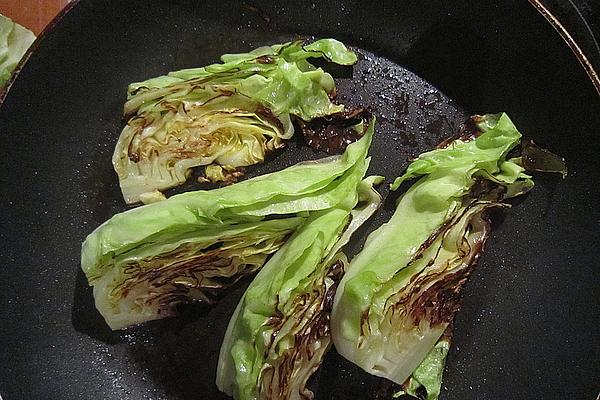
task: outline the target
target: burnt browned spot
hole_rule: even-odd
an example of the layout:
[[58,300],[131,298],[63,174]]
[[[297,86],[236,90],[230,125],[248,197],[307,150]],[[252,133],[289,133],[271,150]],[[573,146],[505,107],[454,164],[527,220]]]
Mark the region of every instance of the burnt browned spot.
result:
[[262,105],[259,105],[256,109],[255,113],[262,119],[268,121],[275,126],[276,126],[279,131],[282,132],[284,131],[284,127],[281,121],[273,114],[272,110]]
[[537,146],[533,140],[529,138],[524,138],[521,143],[521,154],[523,166],[527,171],[560,173],[564,179],[567,174],[567,168],[565,159],[553,153],[546,149]]
[[327,312],[321,312],[318,317],[311,332],[314,337],[314,339],[318,339],[329,335],[330,331],[330,314]]
[[[140,157],[139,157],[138,153],[134,152],[129,152],[128,155],[129,159],[133,162],[136,163],[140,161]],[[131,150],[131,143],[129,147]]]
[[223,185],[228,185],[238,182],[239,178],[244,176],[246,172],[246,169],[242,167],[235,168],[226,166],[221,166],[222,170],[222,179],[220,176],[216,179],[210,179],[205,176],[199,176],[197,179],[199,183],[208,183],[206,182],[220,183]]
[[329,99],[333,101],[337,96],[337,89],[335,86],[332,91],[328,93],[328,95]]
[[458,133],[446,139],[439,143],[436,147],[438,149],[446,148],[453,142],[456,140],[466,141],[470,141],[475,139],[482,134],[482,132],[477,125],[477,123],[481,122],[483,117],[476,115],[467,119],[460,127]]
[[415,322],[421,321],[423,318],[427,318],[432,326],[436,326],[443,323],[447,323],[452,320],[455,313],[460,310],[461,302],[461,290],[465,283],[469,274],[471,268],[461,270],[456,273],[443,276],[442,279],[436,282],[418,297],[414,300],[411,309],[410,315]]
[[284,316],[282,312],[278,309],[277,308],[274,310],[274,314],[269,317],[266,323],[267,326],[278,327],[282,325],[285,320],[284,321]]
[[360,334],[361,336],[365,336],[368,332],[365,331],[365,329],[369,324],[369,320],[368,322],[369,316],[369,309],[365,309],[361,314],[360,321]]
[[336,282],[340,282],[338,281],[342,278],[344,271],[344,263],[340,260],[338,260],[332,264],[329,269],[327,276]]
[[[372,116],[371,112],[366,109],[358,107],[354,108],[348,106],[345,111],[314,119],[308,122],[298,119],[297,122],[308,145],[317,150],[321,150],[331,154],[337,154],[343,152],[348,145],[356,141],[362,137],[368,128],[368,123]],[[361,122],[363,123],[362,130],[357,131],[356,126]]]
[[153,121],[149,114],[144,116],[136,116],[131,118],[127,123],[134,132],[130,139],[127,149],[127,155],[130,160],[135,163],[139,162],[141,158],[140,154],[140,150],[139,146],[136,147],[135,143],[135,138],[140,135],[145,127],[149,125]]
[[258,57],[254,60],[258,63],[263,64],[271,64],[275,63],[275,58],[271,56],[265,55],[263,56]]
[[235,94],[236,93],[235,91],[227,90],[220,89],[220,94],[225,97],[229,97]]
[[335,283],[329,287],[325,295],[324,304],[324,310],[329,312],[332,310],[335,293],[337,289],[337,282]]
[[453,335],[454,323],[454,319],[450,320],[448,326],[447,326],[439,340],[442,341],[442,340],[450,342],[452,339]]
[[470,190],[469,200],[476,199],[482,200],[497,201],[503,197],[506,192],[506,187],[486,179],[477,179],[474,183]]
[[332,310],[334,297],[339,283],[343,275],[344,270],[343,261],[339,260],[332,264],[328,272],[327,276],[335,282],[328,288],[325,294],[323,302],[323,311],[329,312]]

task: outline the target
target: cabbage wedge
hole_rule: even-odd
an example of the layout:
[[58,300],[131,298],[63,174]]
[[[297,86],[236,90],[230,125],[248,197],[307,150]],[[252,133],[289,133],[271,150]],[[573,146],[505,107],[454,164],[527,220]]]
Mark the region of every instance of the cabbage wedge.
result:
[[247,289],[230,321],[221,349],[217,374],[217,385],[219,389],[239,400],[260,399],[313,399],[313,394],[306,386],[308,380],[319,366],[331,343],[329,324],[329,318],[334,292],[345,267],[346,259],[341,250],[356,229],[375,212],[381,201],[379,194],[372,188],[373,184],[381,182],[382,177],[369,177],[363,181],[358,189],[360,198],[349,195],[347,201],[336,208],[313,213],[283,247],[266,264]]
[[358,141],[348,146],[343,155],[301,163],[286,169],[215,190],[190,192],[174,196],[166,200],[137,208],[115,215],[91,233],[82,244],[81,266],[89,282],[93,287],[96,306],[112,330],[175,314],[177,304],[196,301],[210,301],[219,289],[229,286],[242,276],[253,272],[262,267],[268,256],[278,250],[290,236],[302,226],[311,213],[340,207],[349,202],[356,202],[358,197],[357,188],[363,177],[368,163],[367,156],[373,133],[373,119],[366,134]]
[[[113,156],[113,165],[118,177],[125,201],[129,204],[156,198],[158,192],[184,183],[191,174],[191,168],[199,166],[222,166],[228,171],[262,162],[267,154],[281,147],[294,133],[292,118],[306,121],[344,111],[344,106],[331,102],[336,93],[333,76],[307,62],[308,58],[324,58],[337,64],[350,65],[356,62],[356,55],[336,39],[322,39],[306,45],[301,41],[262,47],[245,54],[226,54],[221,57],[222,63],[203,67],[172,72],[167,75],[132,84],[128,87],[128,98],[123,111],[129,119],[118,140]],[[205,175],[204,180],[232,180],[237,176],[231,175],[224,178],[210,170]]]
[[[481,252],[491,229],[485,212],[491,208],[508,207],[502,200],[527,192],[534,185],[529,176],[525,174],[521,159],[507,159],[508,152],[520,143],[521,135],[506,114],[473,117],[479,132],[453,140],[444,147],[422,154],[410,164],[405,174],[397,179],[391,187],[396,190],[405,180],[420,177],[400,199],[393,217],[368,237],[362,250],[352,261],[336,292],[331,319],[333,341],[339,353],[371,374],[387,378],[398,384],[403,384],[410,378],[422,381],[427,364],[437,366],[439,372],[447,351],[444,347],[432,356],[428,356],[452,320],[460,304],[460,292]],[[427,357],[435,358],[422,364]]]

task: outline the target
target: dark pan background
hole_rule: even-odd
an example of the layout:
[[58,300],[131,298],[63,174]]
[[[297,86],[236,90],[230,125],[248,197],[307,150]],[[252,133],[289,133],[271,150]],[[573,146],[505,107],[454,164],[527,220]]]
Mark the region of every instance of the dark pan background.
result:
[[[203,399],[224,398],[213,385],[218,352],[227,321],[248,280],[228,292],[215,307],[187,306],[179,318],[155,322],[124,332],[111,332],[94,309],[92,295],[79,268],[80,243],[91,230],[124,207],[109,159],[123,123],[120,116],[127,84],[170,71],[215,62],[223,52],[237,52],[298,37],[335,37],[362,51],[351,81],[349,69],[335,68],[342,100],[372,105],[379,118],[371,171],[387,175],[388,182],[401,172],[411,157],[434,146],[440,138],[450,135],[468,114],[506,111],[524,134],[567,158],[570,174],[564,181],[554,176],[537,176],[534,192],[498,219],[485,253],[465,291],[463,311],[457,315],[454,345],[449,355],[441,397],[447,400],[488,399],[595,399],[600,389],[600,279],[598,274],[600,235],[600,100],[585,73],[562,39],[526,1],[462,2],[409,0],[380,3],[361,1],[310,2],[152,1],[84,1],[78,4],[40,40],[0,108],[0,256],[0,393],[4,399]],[[331,350],[313,383],[317,399],[389,399],[390,384],[364,373]],[[320,157],[297,141],[264,165],[248,168],[250,176],[278,169],[302,159]],[[378,216],[362,231],[363,235],[387,219],[393,210],[394,198],[390,195]],[[351,255],[360,248],[361,237],[349,246]]]

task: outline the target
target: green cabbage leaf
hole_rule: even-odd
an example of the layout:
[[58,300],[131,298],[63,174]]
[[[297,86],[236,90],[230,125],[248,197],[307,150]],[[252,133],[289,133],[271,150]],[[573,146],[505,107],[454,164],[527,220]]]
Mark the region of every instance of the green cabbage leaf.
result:
[[[446,336],[445,333],[438,341],[420,364],[402,386],[403,389],[394,394],[393,399],[405,394],[423,400],[437,400],[441,391],[442,379],[447,355],[449,351],[451,343],[450,335]],[[445,332],[451,331],[451,326]]]
[[379,194],[372,188],[373,184],[381,182],[382,177],[368,177],[358,187],[359,197],[345,203],[341,207],[313,213],[290,239],[266,264],[247,289],[230,321],[221,349],[217,375],[217,384],[219,389],[239,400],[244,399],[313,399],[313,394],[306,386],[307,381],[319,366],[331,343],[329,321],[333,295],[347,261],[341,250],[355,230],[359,228],[377,209],[381,200]]
[[394,181],[393,190],[409,179],[420,177],[401,197],[393,217],[369,236],[362,251],[353,259],[336,292],[331,318],[333,341],[339,353],[371,374],[387,378],[398,384],[404,384],[410,376],[425,385],[424,375],[414,376],[414,370],[428,368],[422,364],[452,320],[460,305],[460,293],[489,235],[490,224],[485,212],[491,208],[508,207],[502,200],[527,192],[533,185],[519,158],[507,159],[508,152],[520,143],[521,135],[506,113],[473,118],[479,130],[475,136],[457,138],[441,148],[422,154],[410,164],[405,174]]
[[[245,54],[226,54],[221,57],[222,63],[174,72],[144,81],[130,84],[124,113],[129,119],[118,140],[113,156],[113,165],[118,176],[125,201],[129,203],[143,202],[147,194],[167,189],[183,183],[189,178],[193,167],[217,165],[230,170],[263,162],[267,154],[284,146],[284,142],[294,134],[292,118],[306,121],[344,111],[344,106],[332,102],[335,92],[335,84],[332,76],[309,62],[309,58],[323,58],[334,63],[349,65],[356,62],[356,55],[335,39],[322,39],[306,45],[301,41],[262,47]],[[213,169],[204,179],[213,180]]]
[[232,284],[241,277],[262,267],[268,256],[278,250],[312,213],[335,208],[348,208],[347,204],[355,204],[358,198],[357,188],[362,180],[369,162],[367,156],[373,133],[373,119],[366,134],[358,141],[349,145],[344,154],[314,161],[304,162],[277,172],[261,176],[215,190],[189,192],[117,214],[97,228],[82,243],[81,266],[89,282],[93,286],[96,306],[111,328],[118,329],[175,314],[177,304],[198,301],[211,301],[219,290]]

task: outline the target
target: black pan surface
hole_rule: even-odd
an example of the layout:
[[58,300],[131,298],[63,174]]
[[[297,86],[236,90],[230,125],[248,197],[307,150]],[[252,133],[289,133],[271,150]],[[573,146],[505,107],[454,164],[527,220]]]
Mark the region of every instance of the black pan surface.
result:
[[[150,1],[84,1],[80,2],[40,40],[0,108],[1,255],[0,280],[0,393],[4,399],[221,399],[214,382],[219,346],[229,318],[248,281],[227,292],[215,307],[191,306],[182,308],[181,316],[122,332],[111,332],[94,309],[92,295],[79,268],[80,243],[91,230],[125,207],[109,159],[122,126],[121,113],[127,83],[170,71],[208,64],[226,52],[237,52],[298,37],[335,37],[356,48],[361,55],[351,80],[347,70],[332,71],[337,77],[340,95],[346,102],[372,105],[378,118],[371,172],[387,175],[388,182],[403,171],[411,157],[434,146],[443,137],[450,135],[470,113],[506,111],[524,134],[567,158],[570,173],[564,181],[552,176],[536,176],[537,188],[500,219],[464,295],[464,307],[456,319],[454,344],[447,361],[442,399],[595,399],[600,389],[600,252],[600,162],[600,100],[583,69],[556,32],[526,1],[475,2],[417,1],[374,3],[359,1],[314,2]],[[331,350],[313,383],[317,399],[390,399],[391,386],[364,373]],[[249,168],[249,177],[275,170],[303,159],[321,157],[297,141],[264,165]],[[394,196],[388,196],[383,209],[350,247],[349,254],[356,253],[365,234],[389,218],[394,208]]]

